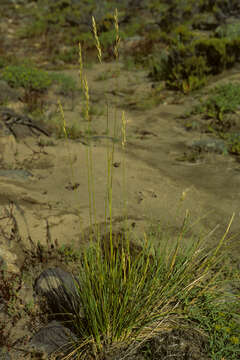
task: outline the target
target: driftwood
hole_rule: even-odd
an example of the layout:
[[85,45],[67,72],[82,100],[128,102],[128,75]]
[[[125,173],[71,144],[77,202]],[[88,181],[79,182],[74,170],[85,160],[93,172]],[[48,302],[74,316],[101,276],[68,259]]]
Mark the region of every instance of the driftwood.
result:
[[34,133],[33,129],[34,129],[42,133],[47,136],[50,136],[46,131],[35,124],[34,123],[30,117],[26,115],[16,113],[15,111],[9,108],[1,108],[0,111],[0,118],[4,123],[5,125],[14,136],[16,138],[18,137],[13,129],[14,125],[23,125],[29,127],[32,132]]

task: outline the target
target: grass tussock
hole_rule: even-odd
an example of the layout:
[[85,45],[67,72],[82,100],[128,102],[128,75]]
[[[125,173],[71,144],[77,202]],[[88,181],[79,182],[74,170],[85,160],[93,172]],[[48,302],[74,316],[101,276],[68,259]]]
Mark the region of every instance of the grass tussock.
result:
[[200,238],[190,241],[187,246],[183,246],[184,235],[186,231],[189,214],[186,214],[180,235],[175,242],[167,238],[165,233],[158,237],[157,247],[152,244],[158,234],[145,236],[145,242],[142,248],[136,252],[131,251],[128,240],[121,236],[112,239],[112,245],[109,237],[109,246],[102,246],[99,241],[87,249],[79,267],[79,274],[77,286],[79,301],[82,305],[84,313],[84,319],[77,313],[73,313],[73,325],[80,340],[72,343],[73,351],[64,359],[70,359],[75,354],[81,359],[88,359],[90,353],[96,358],[102,359],[103,354],[114,352],[116,348],[128,348],[128,352],[134,349],[140,344],[166,330],[183,325],[183,320],[189,317],[192,310],[203,296],[207,296],[212,305],[221,294],[221,266],[223,259],[221,248],[224,244],[229,227],[217,247],[208,252],[204,247],[204,239]]
[[[144,234],[144,243],[137,251],[133,251],[128,232],[115,237],[112,225],[113,213],[112,194],[113,188],[112,183],[114,155],[114,142],[107,155],[108,169],[107,177],[108,182],[106,207],[105,211],[107,224],[107,213],[110,223],[110,230],[102,243],[97,224],[94,194],[94,183],[92,150],[91,146],[87,147],[89,198],[89,211],[90,225],[95,235],[95,241],[91,238],[90,245],[84,252],[79,264],[78,282],[76,282],[77,294],[77,300],[81,305],[84,316],[74,309],[71,322],[78,341],[70,339],[71,351],[62,359],[103,359],[106,354],[111,354],[117,349],[127,349],[127,355],[152,337],[167,329],[171,329],[191,322],[191,311],[204,295],[212,305],[221,293],[221,286],[223,278],[223,250],[228,241],[226,236],[235,215],[233,215],[225,233],[215,248],[208,250],[204,237],[184,241],[189,221],[189,213],[186,212],[181,231],[176,241],[161,233],[154,233]],[[79,76],[85,100],[85,118],[88,122],[88,131],[92,130],[89,118],[90,101],[87,80],[84,75],[81,48],[79,44]],[[114,18],[115,22],[116,39],[114,51],[117,60],[120,39],[118,33],[118,14],[116,9]],[[102,54],[95,21],[93,17],[93,30],[100,63]],[[122,118],[122,150],[126,149],[126,120],[124,112]],[[67,138],[66,124],[63,112],[60,105],[63,121],[64,132]],[[124,214],[127,219],[126,208],[126,202],[124,202]],[[124,167],[124,179],[126,179],[125,166]],[[192,321],[192,326],[197,325]]]

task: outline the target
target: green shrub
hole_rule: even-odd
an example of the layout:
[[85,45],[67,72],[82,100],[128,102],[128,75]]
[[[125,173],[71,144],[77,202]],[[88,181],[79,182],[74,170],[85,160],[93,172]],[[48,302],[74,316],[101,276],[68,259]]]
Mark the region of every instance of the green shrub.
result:
[[215,31],[215,36],[221,38],[228,37],[226,38],[235,39],[239,39],[240,35],[240,22],[238,22],[231,24],[227,24],[219,26]]
[[171,46],[167,53],[158,56],[155,54],[150,66],[150,71],[149,75],[155,80],[166,80],[166,86],[171,89],[179,90],[185,93],[201,87],[207,82],[207,77],[212,74],[213,75],[220,73],[225,69],[234,65],[234,63],[240,58],[240,39],[235,39],[231,40],[224,38],[225,39],[209,38],[211,39],[201,38],[202,39],[197,39],[190,44],[179,43]]
[[126,24],[125,31],[126,37],[130,37],[135,36],[142,27],[140,26],[142,25],[138,23],[140,22],[131,22],[130,24]]
[[240,133],[232,133],[228,134],[224,134],[223,138],[227,141],[228,147],[228,152],[232,154],[239,155],[240,155]]
[[0,68],[4,68],[6,66],[7,60],[2,56],[0,56]]
[[9,85],[16,88],[21,87],[25,89],[22,101],[27,104],[28,111],[36,110],[40,105],[42,109],[43,103],[42,96],[44,92],[46,92],[51,85],[52,84],[52,80],[48,73],[42,70],[35,68],[31,65],[26,63],[22,65],[10,65],[4,68],[2,74],[2,78],[7,81]]
[[46,90],[51,86],[52,82],[51,78],[47,72],[33,67],[26,64],[27,65],[11,65],[4,68],[2,74],[2,78],[7,81],[10,86],[15,87],[22,87],[29,91],[37,91],[42,92]]
[[105,32],[104,32],[99,35],[99,39],[104,50],[106,50],[112,45],[114,41],[116,36],[115,34],[115,30],[113,29],[110,30]]
[[193,40],[196,35],[192,32],[186,24],[181,24],[174,28],[174,29],[171,34],[171,37],[175,43],[176,44],[179,42],[184,43],[188,43]]
[[191,307],[190,311],[188,311],[188,318],[192,321],[207,334],[209,340],[208,343],[208,348],[206,349],[211,356],[211,359],[218,360],[227,359],[238,360],[240,353],[240,324],[238,320],[240,307],[239,308],[239,303],[235,302],[225,303],[217,303],[217,297],[209,294],[203,294]]
[[232,61],[228,61],[230,62],[226,65],[229,67],[236,62],[240,60],[240,39],[239,37],[227,42],[226,45],[226,52],[228,55],[229,59],[232,59]]
[[114,16],[110,13],[106,13],[102,20],[98,22],[98,29],[99,33],[102,33],[110,31],[113,27],[114,21]]
[[68,49],[66,49],[62,52],[59,53],[58,58],[58,59],[62,60],[66,63],[77,63],[78,59],[78,54],[77,49],[76,47],[72,47]]
[[225,39],[212,38],[208,39],[204,38],[205,39],[196,40],[194,44],[195,52],[198,56],[203,56],[206,62],[207,66],[211,69],[210,73],[214,75],[220,73],[225,69],[228,64],[233,64],[235,60],[234,57],[229,55],[226,50],[226,46],[229,42],[229,40]]
[[19,38],[31,38],[38,37],[42,35],[47,32],[48,26],[46,19],[42,18],[38,19],[37,19],[29,24],[30,25],[25,25],[25,26],[17,30],[17,34]]
[[80,41],[84,49],[90,48],[93,48],[94,46],[94,40],[90,31],[86,32],[83,32],[78,35],[77,35],[73,37],[73,42],[75,43],[79,43]]
[[51,74],[51,76],[52,80],[58,84],[60,86],[59,91],[61,94],[66,95],[72,94],[72,92],[79,90],[79,88],[75,79],[74,79],[70,76],[68,76],[64,74],[58,73],[54,73],[56,74]]
[[172,47],[169,53],[164,53],[160,56],[159,60],[155,57],[151,65],[151,70],[149,76],[154,78],[154,80],[166,80],[166,86],[170,89],[179,90],[185,93],[198,88],[205,84],[207,79],[205,75],[209,72],[209,68],[206,63],[204,57],[195,55],[193,46],[186,46],[181,43],[176,46]]
[[[51,77],[54,82],[58,84],[59,88],[58,87],[57,93],[62,94],[60,95],[71,97],[72,102],[71,107],[72,111],[74,108],[74,102],[75,96],[79,91],[80,93],[80,89],[77,84],[75,80],[70,76],[66,76],[68,75],[57,73],[53,73],[55,74],[51,74]],[[73,127],[70,132],[74,134],[75,130],[74,127]]]
[[201,113],[205,113],[208,117],[217,119],[221,121],[223,120],[223,115],[226,113],[235,111],[239,108],[240,104],[240,84],[234,83],[227,83],[229,84],[220,85],[215,87],[211,90],[209,98],[199,106],[195,107],[195,112]]
[[183,19],[187,21],[192,18],[193,12],[199,4],[194,0],[178,0],[171,2],[167,0],[162,1],[155,1],[151,2],[148,6],[152,13],[161,14],[161,18],[160,19],[159,24],[162,30],[167,32],[171,32],[176,26],[181,24]]

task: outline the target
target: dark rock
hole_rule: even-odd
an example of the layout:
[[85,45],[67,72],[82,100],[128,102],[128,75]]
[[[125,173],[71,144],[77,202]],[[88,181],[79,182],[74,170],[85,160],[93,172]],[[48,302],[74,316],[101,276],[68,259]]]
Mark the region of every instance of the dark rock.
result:
[[44,327],[39,330],[32,338],[28,346],[31,347],[37,351],[43,353],[47,353],[47,355],[54,354],[52,353],[61,351],[65,355],[73,350],[71,343],[71,339],[77,342],[77,337],[67,328],[62,325],[56,321],[52,321]]
[[50,268],[43,271],[40,275],[36,280],[34,286],[34,290],[37,295],[45,297],[46,300],[50,309],[53,313],[60,313],[64,312],[75,313],[75,311],[80,312],[80,308],[79,299],[75,283],[76,279],[69,273],[65,271],[60,268]]
[[[65,313],[60,317],[65,320],[71,318],[71,314],[81,314],[81,306],[80,304],[75,281],[79,281],[69,273],[60,268],[56,267],[57,268],[51,268],[44,270],[36,280],[33,287],[34,288],[35,296],[44,297],[47,301],[47,305],[52,313],[53,315],[59,313]],[[39,330],[32,338],[29,344],[30,347],[34,347],[35,350],[49,354],[58,351],[62,351],[65,355],[71,351],[72,347],[71,340],[77,341],[76,335],[68,328],[63,326],[60,322],[54,320]],[[65,315],[70,312],[69,316]]]

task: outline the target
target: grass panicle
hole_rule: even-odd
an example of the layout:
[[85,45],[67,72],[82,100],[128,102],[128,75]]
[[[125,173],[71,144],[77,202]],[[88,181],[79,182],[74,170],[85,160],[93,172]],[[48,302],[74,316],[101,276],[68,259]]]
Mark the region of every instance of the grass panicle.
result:
[[100,63],[102,63],[102,53],[100,44],[97,32],[96,21],[95,23],[95,19],[92,15],[92,22],[94,35],[96,43],[96,47],[98,52],[98,58]]

